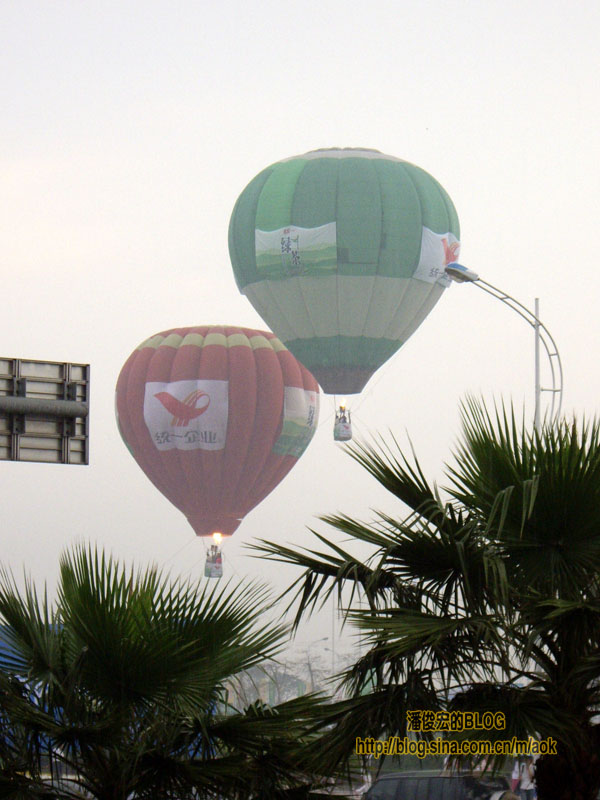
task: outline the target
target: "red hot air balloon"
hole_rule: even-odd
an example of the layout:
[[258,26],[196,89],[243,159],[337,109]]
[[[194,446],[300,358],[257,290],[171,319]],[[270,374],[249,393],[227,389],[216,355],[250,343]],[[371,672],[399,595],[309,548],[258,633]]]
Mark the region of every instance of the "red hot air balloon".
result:
[[116,387],[116,412],[120,433],[130,451],[150,480],[187,518],[198,536],[232,535],[243,517],[268,495],[296,463],[313,436],[318,418],[319,390],[317,382],[272,333],[243,328],[220,326],[202,326],[164,331],[146,340],[133,352],[121,370]]

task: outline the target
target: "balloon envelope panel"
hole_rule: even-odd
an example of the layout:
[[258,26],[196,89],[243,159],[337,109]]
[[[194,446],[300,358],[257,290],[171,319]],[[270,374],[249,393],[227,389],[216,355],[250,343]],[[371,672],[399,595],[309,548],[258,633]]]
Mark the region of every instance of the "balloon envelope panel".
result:
[[203,326],[165,331],[146,340],[131,355],[121,370],[116,387],[116,409],[119,431],[130,452],[155,486],[184,514],[198,535],[232,534],[244,516],[272,491],[291,469],[310,442],[316,428],[319,406],[319,387],[313,377],[271,332],[224,326]]
[[443,268],[458,257],[460,229],[456,211],[447,193],[433,177],[418,167],[372,150],[335,149],[315,151],[273,164],[257,176],[240,195],[232,214],[229,231],[229,248],[237,284],[263,318],[300,361],[311,370],[327,393],[350,394],[361,390],[375,370],[395,352],[420,325],[450,282]]

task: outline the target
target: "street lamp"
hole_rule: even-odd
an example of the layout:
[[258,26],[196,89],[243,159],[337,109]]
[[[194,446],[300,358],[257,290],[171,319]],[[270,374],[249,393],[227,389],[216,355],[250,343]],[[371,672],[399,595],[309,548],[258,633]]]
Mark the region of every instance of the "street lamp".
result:
[[[500,300],[521,316],[535,331],[535,400],[534,423],[535,429],[539,431],[540,423],[541,391],[552,392],[552,398],[550,410],[550,420],[555,421],[559,418],[562,405],[563,383],[563,373],[561,360],[555,341],[547,328],[539,318],[539,299],[535,298],[535,312],[531,311],[514,298],[480,278],[477,273],[453,261],[445,269],[446,274],[454,281],[460,283],[472,283],[485,292]],[[542,388],[540,382],[540,342],[544,347],[550,365],[552,388]]]

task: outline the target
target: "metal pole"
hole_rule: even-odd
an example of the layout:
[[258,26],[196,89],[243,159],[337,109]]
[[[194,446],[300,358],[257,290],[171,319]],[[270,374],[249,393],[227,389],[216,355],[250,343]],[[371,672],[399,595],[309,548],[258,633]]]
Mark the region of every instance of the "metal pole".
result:
[[539,298],[535,298],[534,304],[535,320],[534,324],[535,342],[535,402],[534,425],[535,430],[539,432],[540,428],[541,387],[540,380],[540,333],[539,310]]
[[307,664],[309,672],[310,682],[310,691],[313,692],[315,691],[314,675],[313,675],[311,659],[310,654],[310,643],[307,649]]
[[[540,392],[550,392],[552,397],[548,417],[548,422],[555,422],[559,420],[562,407],[563,389],[563,371],[559,352],[555,342],[546,325],[528,308],[511,296],[477,276],[478,277],[467,280],[481,290],[498,299],[518,314],[532,327],[537,329],[538,340],[543,346],[547,356],[551,375],[552,387],[539,387]],[[467,282],[464,278],[462,282]]]
[[335,594],[332,590],[332,636],[331,638],[332,646],[331,650],[332,654],[332,675],[336,674],[335,673]]

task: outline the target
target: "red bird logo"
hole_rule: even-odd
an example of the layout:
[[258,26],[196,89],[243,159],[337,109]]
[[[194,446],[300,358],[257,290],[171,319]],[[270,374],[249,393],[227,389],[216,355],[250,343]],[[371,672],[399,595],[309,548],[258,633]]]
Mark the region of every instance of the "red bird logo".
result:
[[460,249],[460,242],[455,242],[449,243],[447,239],[443,237],[442,241],[444,249],[445,264],[446,266],[451,263],[457,260]]
[[[167,410],[174,415],[170,425],[178,427],[186,427],[192,419],[197,418],[207,410],[210,403],[210,396],[201,390],[194,390],[181,401],[169,393],[163,391],[154,395]],[[199,401],[203,404],[198,406]]]

